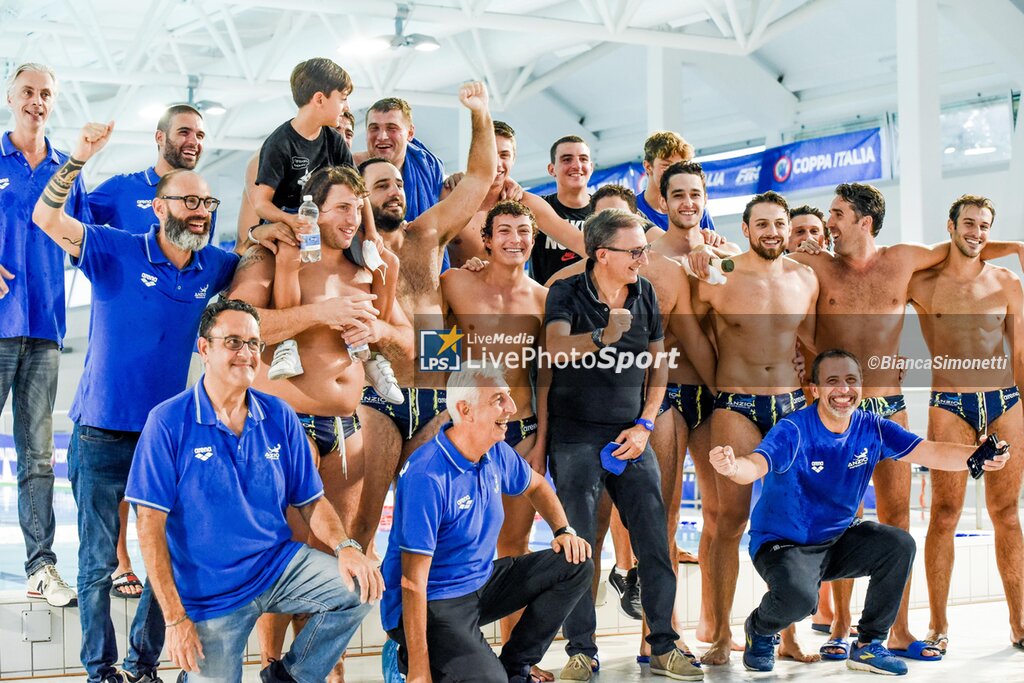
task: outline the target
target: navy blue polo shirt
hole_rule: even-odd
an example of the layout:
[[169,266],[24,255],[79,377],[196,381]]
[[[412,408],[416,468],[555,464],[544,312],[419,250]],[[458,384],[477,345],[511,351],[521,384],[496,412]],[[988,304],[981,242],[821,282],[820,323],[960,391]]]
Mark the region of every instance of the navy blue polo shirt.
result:
[[[118,228],[133,234],[146,234],[156,219],[152,206],[156,186],[160,179],[153,167],[135,173],[115,175],[102,183],[89,194],[89,202],[92,213],[92,222]],[[211,245],[216,243],[213,238],[216,225],[216,211],[211,217]]]
[[502,495],[521,495],[531,483],[532,471],[523,458],[503,441],[496,444],[475,464],[465,458],[446,436],[451,423],[443,427],[434,439],[416,450],[400,473],[395,496],[393,523],[382,570],[386,588],[381,605],[382,624],[385,630],[396,628],[401,621],[402,607],[401,576],[401,553],[432,556],[427,586],[427,601],[461,597],[477,590],[486,583],[492,572],[497,540],[504,518]]
[[[64,282],[64,251],[33,222],[31,216],[38,199],[52,176],[68,160],[68,155],[54,149],[46,138],[48,154],[35,169],[31,168],[21,151],[11,142],[9,131],[0,136],[0,264],[16,277],[6,282],[11,291],[0,300],[0,338],[29,337],[62,343],[66,330]],[[92,222],[83,181],[80,174],[72,186],[65,205],[67,213],[83,222]]]
[[72,261],[92,283],[92,304],[88,345],[82,377],[68,415],[76,423],[105,429],[138,432],[144,427],[150,409],[185,389],[190,358],[195,345],[201,315],[209,300],[229,285],[239,256],[216,248],[206,248],[194,253],[190,262],[180,271],[166,258],[157,241],[156,226],[146,235],[135,235],[106,226],[86,225],[80,256]]
[[247,393],[248,414],[241,436],[236,436],[217,416],[205,388],[205,375],[197,384],[153,409],[137,444],[125,494],[128,501],[167,513],[166,534],[175,583],[189,617],[195,622],[227,614],[252,601],[278,579],[302,544],[292,541],[286,518],[287,506],[303,507],[323,496],[323,488],[300,423],[293,410],[279,398],[250,389]]
[[766,457],[769,467],[760,497],[751,515],[749,550],[752,558],[764,543],[777,540],[804,545],[824,543],[842,534],[853,520],[878,462],[887,458],[900,459],[914,449],[923,440],[891,420],[860,409],[854,411],[847,429],[839,435],[830,431],[822,424],[816,402],[789,415],[777,423],[753,451]]
[[[628,285],[624,307],[632,314],[631,326],[617,342],[575,361],[554,358],[548,406],[553,438],[563,441],[609,441],[640,417],[643,407],[647,368],[641,358],[649,358],[649,345],[663,339],[662,321],[654,288],[648,280],[640,276],[636,282]],[[553,283],[546,300],[544,325],[560,320],[570,323],[570,335],[589,333],[608,325],[610,308],[600,300],[593,279],[594,261],[588,260],[585,272]],[[620,357],[630,353],[623,360],[620,372]]]
[[[637,209],[653,223],[662,229],[667,231],[669,223],[667,214],[659,211],[650,205],[645,198],[643,190],[636,195]],[[716,230],[713,221],[705,206],[701,216],[699,227],[703,229]]]

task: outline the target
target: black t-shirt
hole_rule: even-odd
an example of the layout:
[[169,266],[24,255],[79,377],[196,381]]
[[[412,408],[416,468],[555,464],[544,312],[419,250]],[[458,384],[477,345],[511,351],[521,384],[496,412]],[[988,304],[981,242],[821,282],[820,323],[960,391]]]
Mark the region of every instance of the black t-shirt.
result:
[[342,135],[332,128],[323,126],[320,136],[315,140],[307,140],[292,127],[291,121],[287,121],[270,134],[261,147],[256,183],[276,188],[271,203],[284,210],[296,211],[301,203],[303,185],[313,172],[324,166],[354,166],[352,153]]
[[[552,437],[563,440],[582,439],[589,442],[597,438],[609,440],[624,428],[632,426],[642,412],[646,373],[650,363],[633,362],[619,372],[616,367],[621,354],[629,353],[634,355],[647,353],[650,343],[663,339],[662,322],[654,289],[649,281],[640,276],[636,284],[630,285],[624,307],[632,313],[632,326],[619,341],[593,354],[567,367],[557,363],[553,370],[548,404]],[[592,278],[593,263],[588,263],[587,271],[554,283],[548,293],[545,311],[545,325],[561,320],[570,322],[570,335],[583,334],[608,325],[609,307],[599,300]]]
[[[543,285],[549,278],[564,267],[578,261],[581,257],[547,235],[539,234],[544,239],[535,244],[531,257],[531,270],[533,278]],[[559,201],[556,193],[541,197],[553,208],[557,215],[582,230],[584,222],[592,213],[589,204],[581,208],[573,208],[567,207]]]

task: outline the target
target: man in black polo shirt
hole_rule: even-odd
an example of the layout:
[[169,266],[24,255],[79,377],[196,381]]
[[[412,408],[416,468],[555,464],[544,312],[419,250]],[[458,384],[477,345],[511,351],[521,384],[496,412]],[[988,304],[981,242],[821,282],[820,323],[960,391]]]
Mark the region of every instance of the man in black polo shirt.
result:
[[[639,269],[648,263],[648,246],[640,217],[625,211],[609,209],[592,216],[583,230],[588,261],[587,271],[552,284],[545,310],[546,348],[553,365],[548,404],[551,467],[557,491],[570,523],[584,539],[593,545],[599,498],[606,487],[631,535],[634,553],[638,556],[642,603],[650,628],[651,672],[683,680],[700,680],[703,674],[676,645],[678,635],[670,624],[676,589],[664,527],[665,511],[662,499],[658,461],[647,441],[664,394],[671,356],[664,351],[662,324],[652,284],[639,276]],[[592,594],[585,593],[563,625],[570,660],[559,676],[564,680],[588,680],[597,668],[595,639],[596,618]],[[611,456],[626,463],[620,475],[612,474],[602,466],[601,451],[611,441],[619,444]]]

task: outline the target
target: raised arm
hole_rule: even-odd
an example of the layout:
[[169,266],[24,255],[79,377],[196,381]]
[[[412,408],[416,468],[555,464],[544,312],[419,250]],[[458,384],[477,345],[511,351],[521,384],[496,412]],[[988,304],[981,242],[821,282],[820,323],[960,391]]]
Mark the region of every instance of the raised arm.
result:
[[583,233],[572,224],[558,216],[554,210],[544,199],[530,192],[524,192],[522,197],[521,202],[530,208],[536,218],[538,229],[580,256],[586,258]]
[[464,84],[459,93],[460,102],[471,111],[472,135],[466,174],[449,196],[436,204],[412,222],[413,229],[425,226],[434,228],[437,232],[439,244],[443,246],[458,234],[479,208],[493,182],[497,165],[497,155],[492,118],[489,110],[487,89],[482,82]]
[[85,231],[83,223],[65,213],[64,206],[75,181],[87,161],[108,143],[114,127],[112,120],[109,124],[89,123],[82,127],[74,152],[66,163],[56,171],[44,189],[34,208],[32,220],[41,229],[59,246],[73,258],[77,258],[81,253],[81,246]]
[[176,587],[166,535],[167,513],[142,505],[136,505],[139,542],[148,578],[164,616],[166,624],[166,648],[174,665],[186,671],[199,671],[199,659],[204,657],[201,643],[194,624],[187,615]]

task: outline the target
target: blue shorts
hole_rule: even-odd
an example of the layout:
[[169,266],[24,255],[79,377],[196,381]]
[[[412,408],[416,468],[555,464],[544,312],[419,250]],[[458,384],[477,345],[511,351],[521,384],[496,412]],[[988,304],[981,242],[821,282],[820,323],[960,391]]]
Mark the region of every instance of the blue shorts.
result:
[[694,430],[709,418],[715,406],[715,400],[707,386],[701,385],[675,384],[670,383],[666,387],[666,392],[658,412],[658,416],[670,409],[674,408],[681,414],[690,431]]
[[371,387],[365,387],[361,401],[362,405],[372,408],[389,417],[398,428],[404,440],[410,441],[416,433],[447,408],[446,391],[442,389],[428,389],[406,388],[400,389],[405,399],[404,404],[396,405],[388,402]]
[[718,392],[715,402],[715,409],[729,410],[741,413],[757,426],[763,437],[777,422],[791,413],[803,407],[807,403],[803,391],[798,389],[792,392],[774,395],[762,395]]
[[858,408],[876,414],[887,420],[897,413],[906,410],[905,397],[901,394],[883,397],[875,397],[863,398]]
[[505,443],[513,449],[526,438],[537,431],[538,427],[537,418],[534,416],[530,416],[521,420],[508,422],[505,439]]
[[1019,402],[1019,392],[1016,386],[984,392],[932,392],[929,406],[939,408],[953,413],[973,427],[978,435],[987,433],[989,425]]
[[309,438],[313,440],[321,457],[325,456],[333,452],[341,452],[343,440],[348,438],[357,432],[360,427],[358,420],[355,416],[345,417],[324,417],[298,413],[299,420]]

